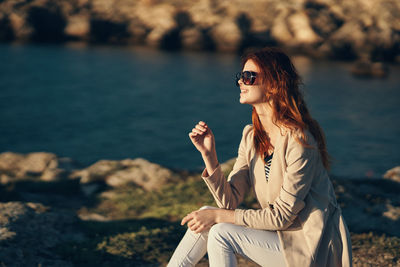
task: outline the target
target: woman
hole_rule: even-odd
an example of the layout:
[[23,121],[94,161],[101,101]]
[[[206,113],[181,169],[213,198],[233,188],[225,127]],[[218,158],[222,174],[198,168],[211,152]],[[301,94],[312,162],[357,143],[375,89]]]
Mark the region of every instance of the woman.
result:
[[[206,123],[200,121],[188,136],[202,155],[205,165],[202,177],[210,190],[219,208],[206,207],[192,212],[183,218],[181,224],[187,223],[189,228],[173,255],[168,266],[193,266],[208,252],[210,266],[236,266],[235,254],[240,254],[262,266],[351,266],[351,249],[350,236],[341,214],[327,171],[329,164],[324,135],[318,123],[311,117],[299,88],[300,78],[289,58],[280,50],[272,47],[247,54],[242,60],[243,71],[237,76],[237,84],[240,88],[240,103],[252,105],[252,125],[248,125],[244,128],[236,162],[226,181],[217,159],[213,133]],[[256,210],[237,208],[249,190],[253,190],[261,208]]]

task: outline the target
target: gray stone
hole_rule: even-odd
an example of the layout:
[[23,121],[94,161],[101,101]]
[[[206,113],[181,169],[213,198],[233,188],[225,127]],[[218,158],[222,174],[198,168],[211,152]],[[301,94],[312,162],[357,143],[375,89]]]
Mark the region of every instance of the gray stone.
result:
[[135,159],[125,159],[120,161],[108,160],[101,160],[84,169],[76,171],[71,174],[70,178],[75,179],[80,179],[80,183],[82,184],[85,194],[93,194],[98,190],[99,186],[91,186],[92,183],[102,182],[112,187],[120,187],[129,184],[135,184],[147,190],[155,190],[169,182],[178,179],[177,175],[168,169],[164,168],[157,164],[153,163],[141,158]]
[[387,179],[394,180],[392,181],[400,182],[400,166],[397,166],[389,170],[385,173],[383,177]]
[[9,152],[4,152],[0,154],[0,182],[3,184],[13,181],[27,179],[34,179],[46,181],[52,181],[66,178],[69,173],[78,167],[78,164],[69,158],[58,158],[55,154],[46,152],[35,152],[24,154]]

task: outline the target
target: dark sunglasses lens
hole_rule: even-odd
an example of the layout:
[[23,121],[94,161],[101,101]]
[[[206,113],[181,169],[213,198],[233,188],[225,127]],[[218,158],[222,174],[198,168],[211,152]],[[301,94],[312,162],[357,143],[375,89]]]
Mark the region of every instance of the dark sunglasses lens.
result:
[[246,71],[242,73],[242,79],[244,84],[246,85],[250,85],[251,83],[251,73],[247,71]]
[[236,86],[240,86],[238,82],[241,78],[243,82],[245,85],[251,85],[253,84],[255,79],[255,75],[252,75],[252,72],[248,71],[243,71],[245,72],[240,72],[236,74],[236,78],[235,80]]

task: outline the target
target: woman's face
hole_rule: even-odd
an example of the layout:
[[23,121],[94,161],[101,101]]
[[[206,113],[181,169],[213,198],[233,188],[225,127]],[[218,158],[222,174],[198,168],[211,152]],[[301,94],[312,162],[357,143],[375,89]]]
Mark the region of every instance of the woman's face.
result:
[[[245,85],[241,78],[238,82],[240,89],[241,93],[240,94],[240,103],[243,104],[248,104],[252,105],[257,104],[264,102],[265,102],[265,96],[264,91],[261,87],[261,85],[259,82],[259,77],[256,77],[254,84],[250,85]],[[259,69],[258,67],[253,60],[249,59],[245,64],[242,71],[250,71],[254,72],[259,73]]]

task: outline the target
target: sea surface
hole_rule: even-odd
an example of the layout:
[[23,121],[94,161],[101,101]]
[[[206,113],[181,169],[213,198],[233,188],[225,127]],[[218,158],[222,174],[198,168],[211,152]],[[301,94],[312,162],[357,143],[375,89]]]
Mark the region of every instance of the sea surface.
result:
[[[201,120],[205,121],[214,132],[219,161],[223,162],[236,156],[243,127],[251,122],[251,106],[239,104],[239,90],[234,84],[234,74],[240,70],[238,55],[201,52],[167,52],[142,48],[74,45],[20,45],[0,44],[0,152],[9,151],[24,153],[39,151],[54,152],[60,157],[70,157],[87,166],[101,159],[143,158],[170,168],[197,171],[203,167],[202,159],[191,143],[188,134],[196,123]],[[304,93],[313,117],[319,121],[326,134],[329,152],[333,158],[332,175],[352,178],[369,177],[379,178],[389,169],[400,164],[400,66],[390,66],[389,78],[383,79],[358,79],[350,76],[351,63],[318,61],[303,57],[292,57],[304,81]]]

